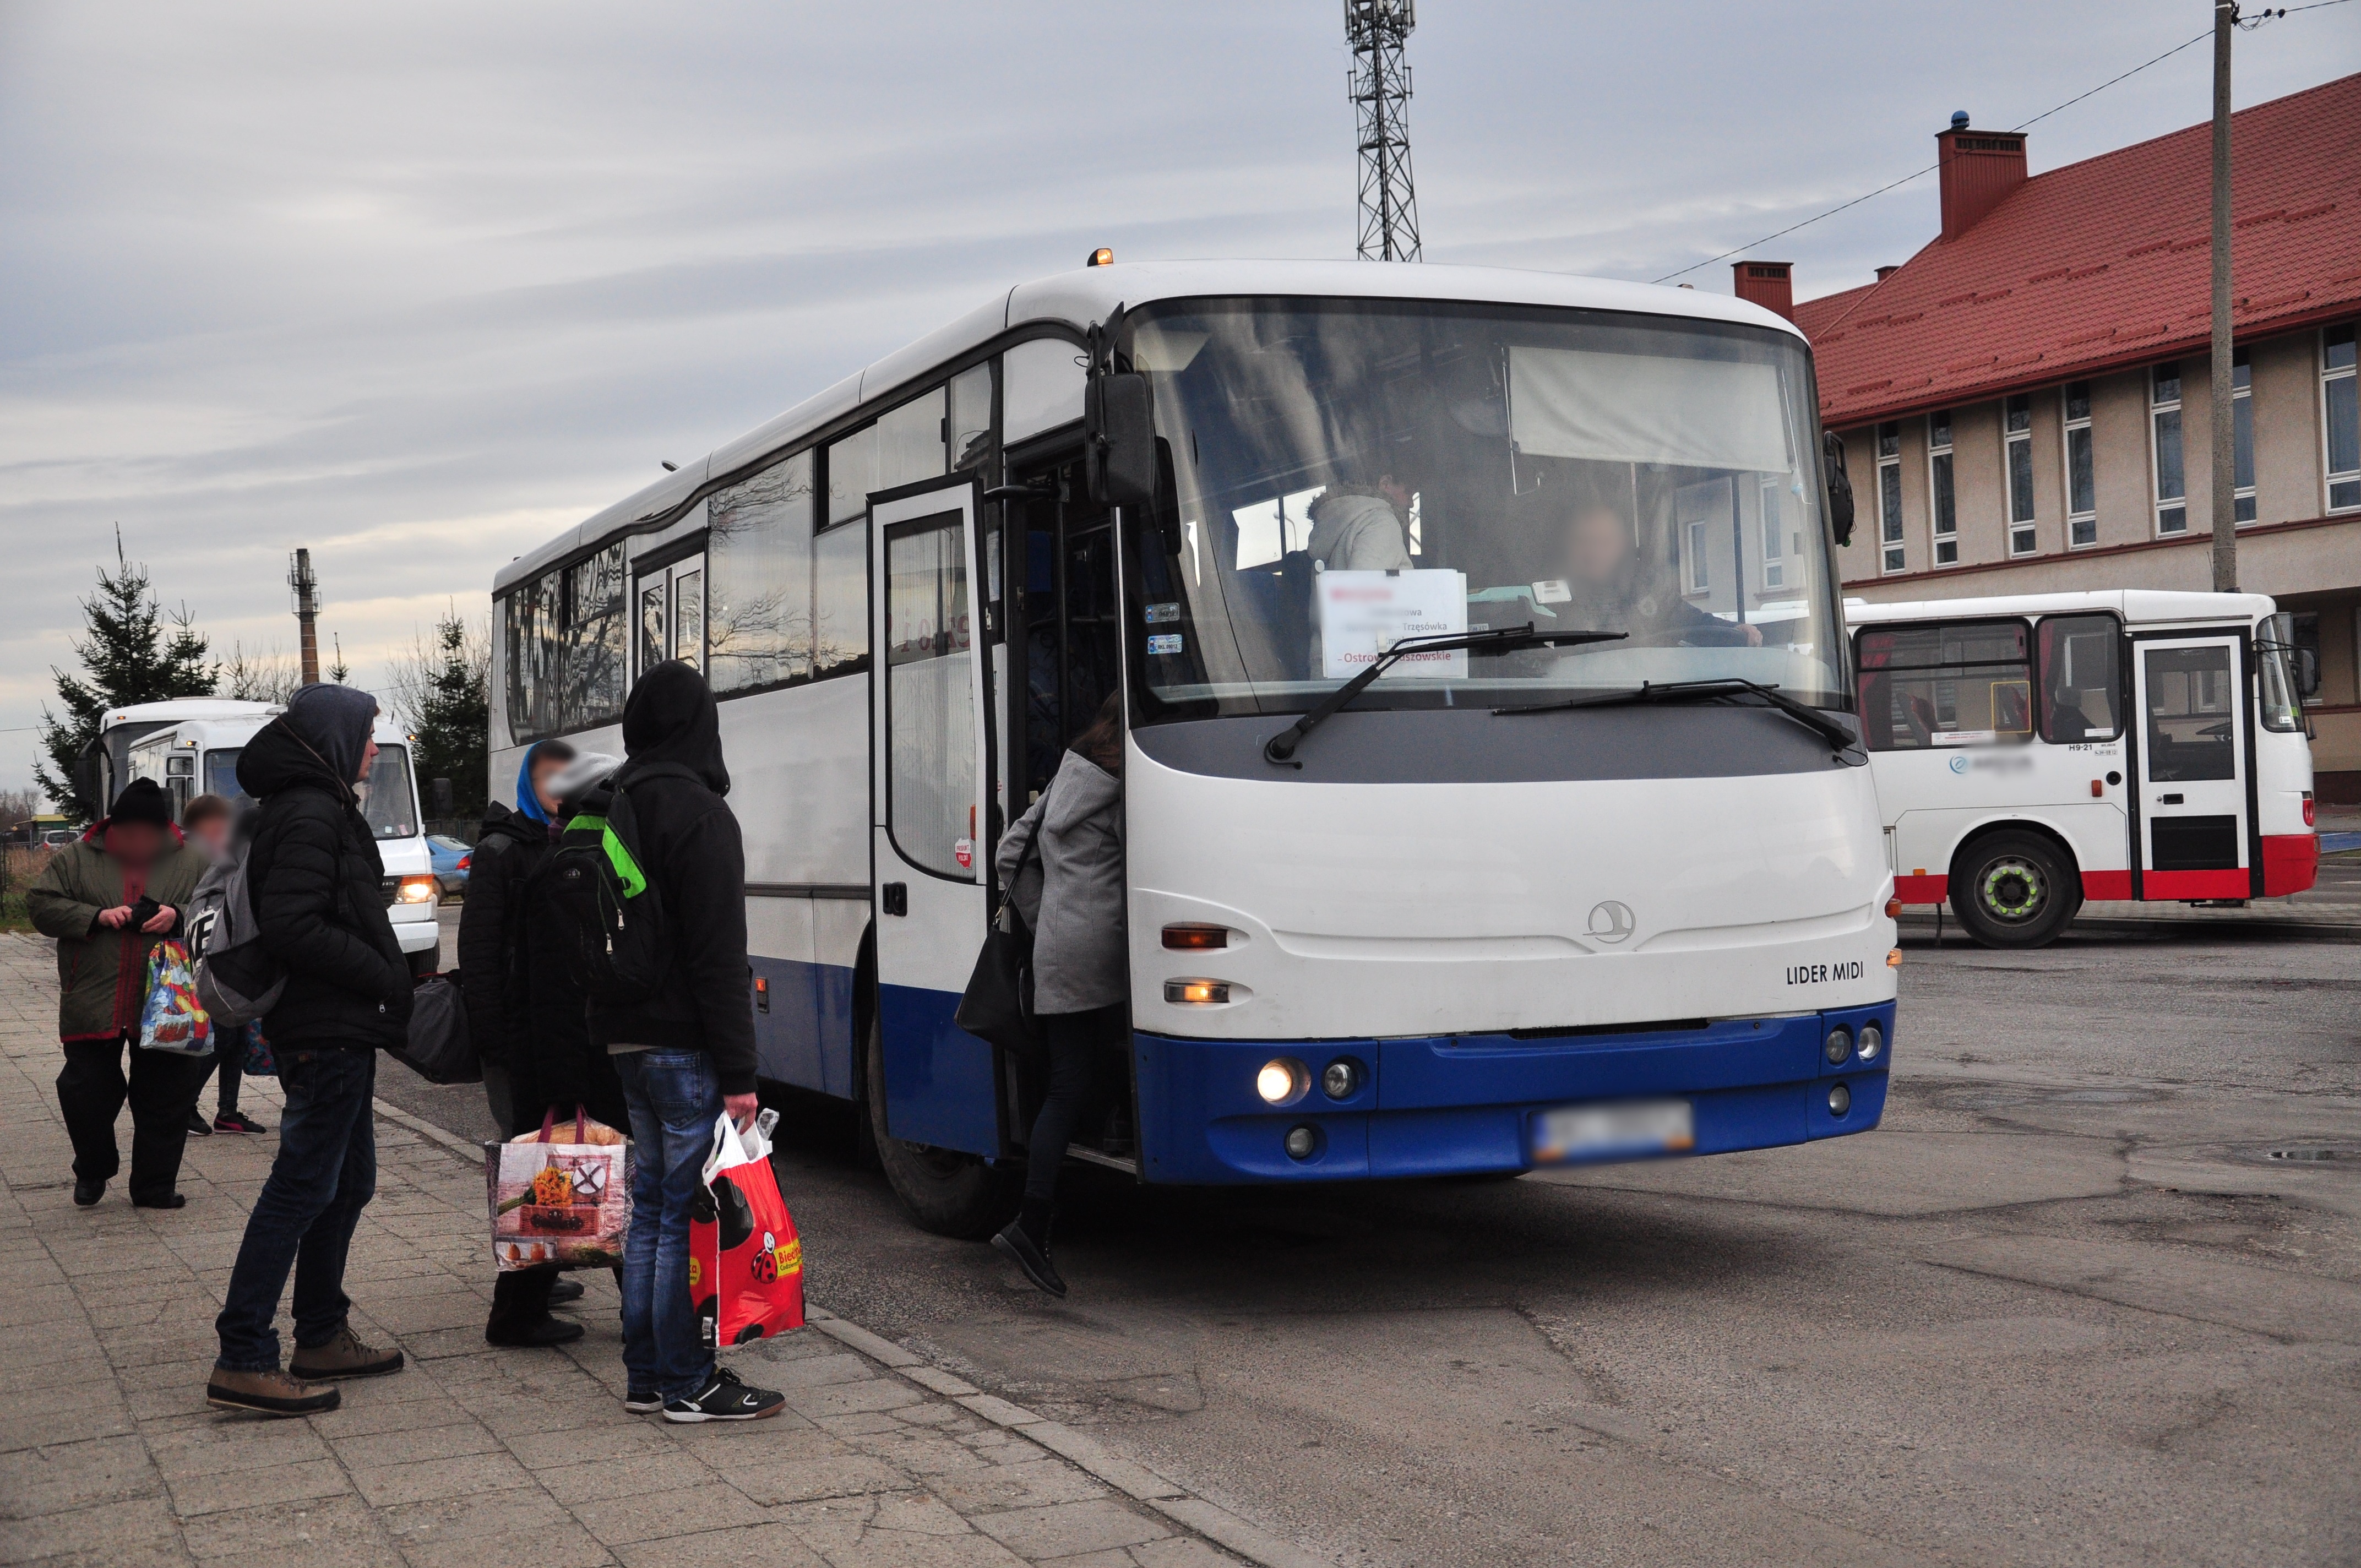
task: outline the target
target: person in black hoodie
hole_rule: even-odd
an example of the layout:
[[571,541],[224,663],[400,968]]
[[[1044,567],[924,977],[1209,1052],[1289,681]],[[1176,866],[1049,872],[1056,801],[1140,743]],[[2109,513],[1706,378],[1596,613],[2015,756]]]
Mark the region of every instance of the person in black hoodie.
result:
[[667,1421],[744,1420],[777,1414],[784,1397],[747,1386],[704,1345],[689,1288],[688,1229],[717,1120],[724,1109],[742,1129],[759,1110],[744,908],[744,858],[739,825],[722,798],[730,787],[714,696],[694,665],[673,660],[644,673],[630,696],[621,727],[628,757],[609,787],[628,794],[637,828],[636,857],[662,900],[674,955],[671,970],[651,998],[629,1007],[589,1005],[590,1038],[614,1057],[636,1145],[631,1226],[623,1266],[622,1320],[627,1410],[661,1411]]
[[[236,771],[241,788],[263,803],[247,858],[247,882],[262,947],[285,972],[285,987],[266,1018],[286,1100],[280,1150],[249,1218],[216,1326],[222,1348],[206,1391],[210,1406],[285,1417],[335,1409],[340,1394],[322,1380],[398,1372],[403,1354],[366,1345],[349,1328],[342,1277],[352,1233],[376,1186],[372,1095],[378,1047],[403,1039],[412,1005],[412,977],[386,912],[382,863],[355,789],[374,761],[376,702],[368,694],[336,685],[307,685],[244,747]],[[272,1320],[291,1266],[295,1352],[282,1372]]]
[[[588,1041],[585,996],[572,978],[537,905],[539,874],[560,831],[555,780],[577,756],[566,741],[551,740],[530,746],[519,766],[514,810],[491,803],[475,844],[457,939],[459,972],[471,1041],[478,1051],[489,1110],[506,1136],[537,1132],[547,1111],[570,1119],[578,1104],[608,1124],[623,1128],[629,1120],[611,1066]],[[553,1266],[500,1271],[484,1337],[498,1346],[546,1348],[580,1339],[583,1326],[551,1315],[553,1304],[580,1298],[584,1288]]]

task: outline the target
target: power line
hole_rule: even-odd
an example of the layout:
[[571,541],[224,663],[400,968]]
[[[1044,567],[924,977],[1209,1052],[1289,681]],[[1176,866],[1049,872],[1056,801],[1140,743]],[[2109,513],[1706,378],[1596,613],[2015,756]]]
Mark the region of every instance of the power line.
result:
[[[1767,236],[1651,280],[1655,283],[1664,283],[1702,268],[1738,256],[1839,214],[1939,170],[1939,161]],[[2135,75],[2213,36],[2209,29],[2011,128],[2019,133],[2056,114]],[[2299,12],[2344,4],[2349,0],[2313,0],[2312,4],[2260,12],[2252,25]]]

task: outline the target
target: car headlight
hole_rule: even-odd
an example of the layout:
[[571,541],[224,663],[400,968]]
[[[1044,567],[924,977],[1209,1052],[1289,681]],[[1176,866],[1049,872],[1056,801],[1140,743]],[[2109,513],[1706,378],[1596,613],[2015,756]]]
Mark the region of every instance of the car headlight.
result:
[[406,876],[401,879],[397,896],[399,902],[408,904],[426,904],[434,902],[437,894],[436,883],[432,875],[421,876]]

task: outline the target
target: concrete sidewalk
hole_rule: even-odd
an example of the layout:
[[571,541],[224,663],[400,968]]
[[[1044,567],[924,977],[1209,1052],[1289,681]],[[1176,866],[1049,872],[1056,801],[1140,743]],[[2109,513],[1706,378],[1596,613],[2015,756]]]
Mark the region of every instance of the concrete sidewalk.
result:
[[[785,1568],[1002,1568],[1051,1562],[1071,1568],[1202,1568],[1246,1560],[1284,1566],[1318,1562],[1060,1426],[978,1390],[840,1320],[729,1354],[750,1381],[787,1390],[786,1412],[750,1426],[678,1427],[624,1414],[615,1288],[605,1274],[586,1274],[585,1339],[561,1352],[493,1351],[481,1339],[491,1287],[479,1156],[408,1118],[379,1118],[379,1189],[355,1237],[347,1284],[363,1338],[400,1343],[412,1359],[401,1375],[346,1385],[342,1409],[320,1418],[273,1421],[208,1411],[202,1392],[216,1347],[212,1326],[249,1208],[277,1148],[276,1137],[192,1139],[181,1182],[189,1206],[172,1213],[132,1209],[118,1179],[98,1207],[77,1210],[55,1098],[54,963],[46,941],[0,935],[0,1563],[139,1568],[236,1558],[239,1568],[620,1563],[634,1568],[751,1563]],[[247,1081],[250,1108],[276,1126],[276,1080]]]

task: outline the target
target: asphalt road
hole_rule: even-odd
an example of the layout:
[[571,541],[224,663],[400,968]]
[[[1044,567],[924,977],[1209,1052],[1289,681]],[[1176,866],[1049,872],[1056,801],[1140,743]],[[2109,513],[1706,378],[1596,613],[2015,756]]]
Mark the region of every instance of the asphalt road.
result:
[[[814,1102],[790,1107],[785,1160],[815,1299],[1015,1399],[1073,1422],[1260,1522],[1350,1564],[1776,1563],[2361,1563],[2361,947],[2212,927],[2078,937],[2023,957],[1909,938],[1894,1091],[1882,1129],[1804,1149],[1538,1175],[1504,1184],[1411,1183],[1291,1191],[1161,1191],[1087,1172],[1058,1239],[1072,1297],[1056,1303],[1028,1289],[988,1248],[927,1236],[902,1221],[879,1177],[852,1164],[846,1119]],[[387,1096],[470,1133],[484,1122],[473,1091],[435,1091],[389,1067]]]

